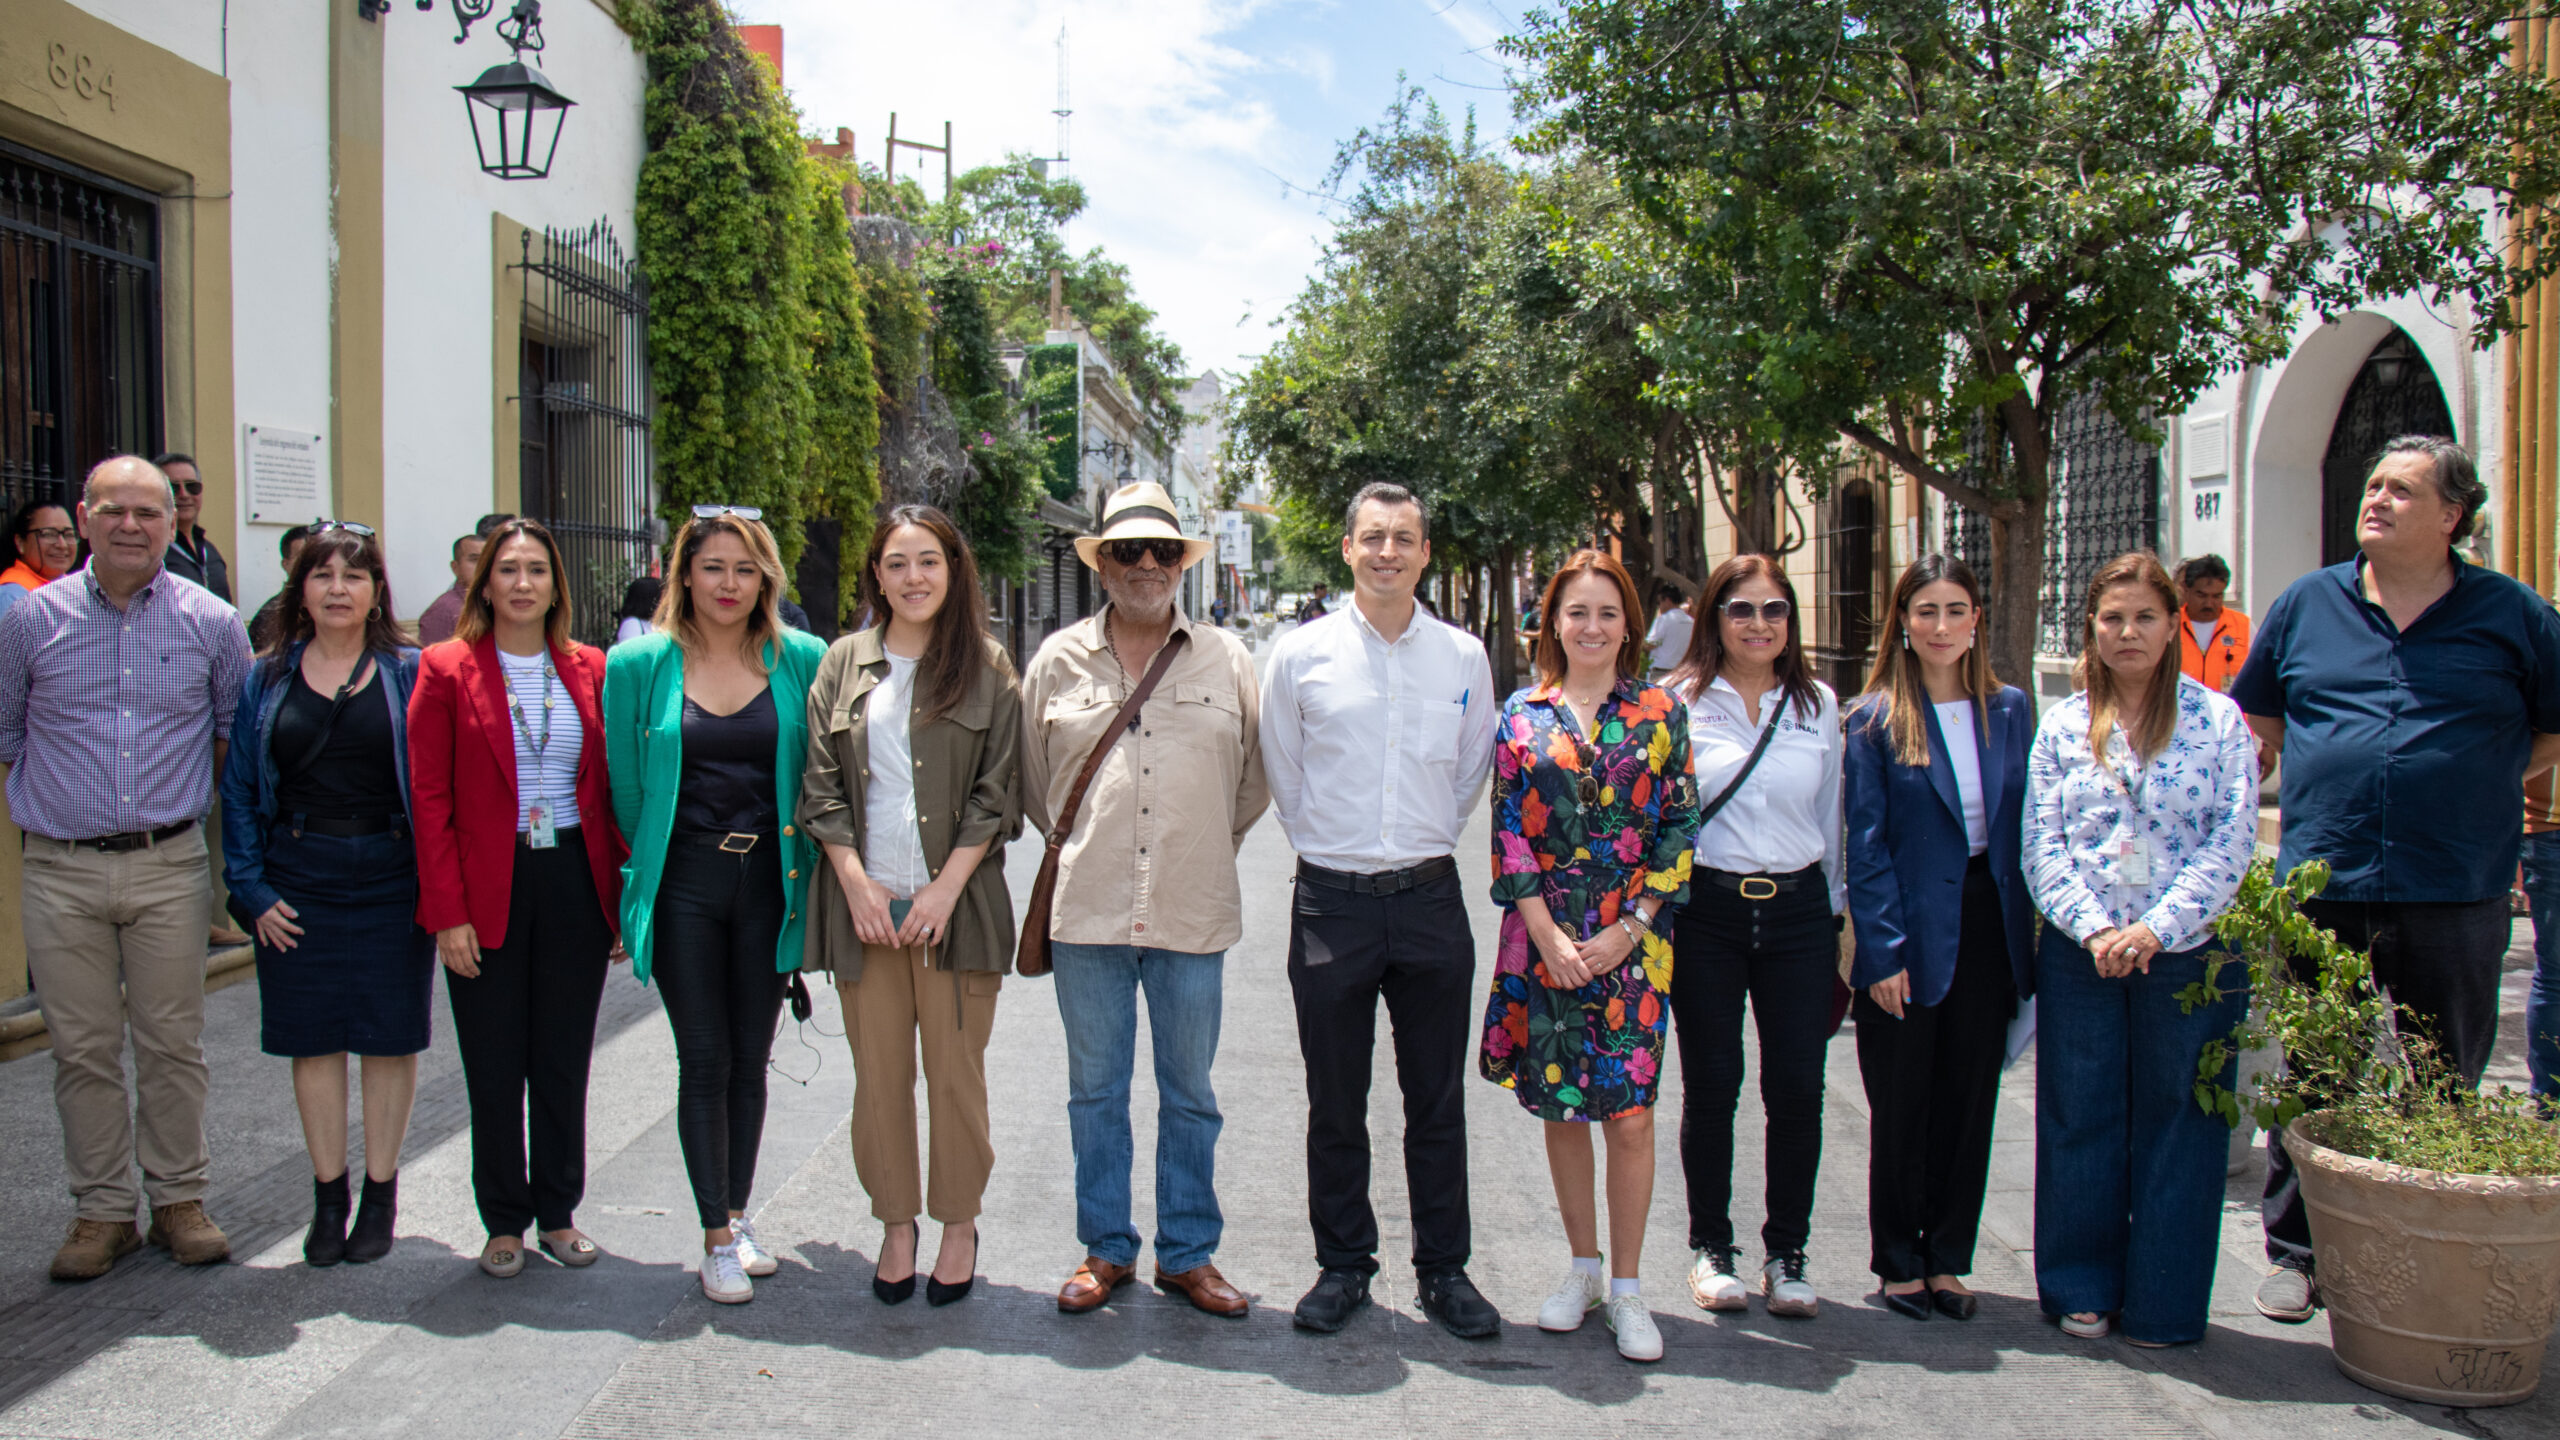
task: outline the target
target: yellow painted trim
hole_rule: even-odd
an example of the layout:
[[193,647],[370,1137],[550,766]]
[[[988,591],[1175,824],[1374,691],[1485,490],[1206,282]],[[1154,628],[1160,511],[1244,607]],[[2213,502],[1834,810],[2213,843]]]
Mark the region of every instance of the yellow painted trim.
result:
[[330,5],[331,218],[337,260],[331,308],[331,430],[328,438],[335,492],[333,516],[383,526],[385,301],[384,278],[383,23],[361,19],[353,5]]
[[492,212],[492,350],[491,359],[493,512],[521,513],[521,414],[517,397],[521,376],[525,279],[521,265],[528,227],[500,213]]

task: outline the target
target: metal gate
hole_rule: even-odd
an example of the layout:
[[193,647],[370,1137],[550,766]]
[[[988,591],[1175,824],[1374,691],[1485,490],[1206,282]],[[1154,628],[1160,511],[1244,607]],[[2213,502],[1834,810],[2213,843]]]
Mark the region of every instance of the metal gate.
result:
[[[2160,471],[2158,445],[2132,437],[2113,419],[2096,393],[2078,392],[2067,398],[2056,425],[2046,520],[2046,550],[2040,590],[2037,652],[2049,656],[2075,656],[2080,649],[2083,601],[2089,580],[2104,563],[2127,550],[2157,548]],[[1949,551],[1965,561],[1985,586],[1991,583],[1989,518],[1950,504]],[[1987,428],[1978,419],[1969,433],[1968,461],[1961,476],[1976,485],[1989,473]]]
[[32,498],[66,503],[86,469],[118,453],[154,454],[163,447],[158,205],[150,194],[0,142],[0,501],[13,508]]
[[2356,525],[2366,480],[2374,457],[2388,440],[2411,434],[2452,438],[2453,426],[2439,381],[2408,335],[2396,327],[2370,353],[2341,403],[2322,462],[2322,566],[2342,563],[2357,554]]
[[520,378],[520,503],[523,514],[543,521],[560,543],[579,639],[609,645],[624,588],[651,567],[656,547],[652,516],[655,497],[644,285],[606,221],[580,231],[526,232],[519,269],[526,273]]

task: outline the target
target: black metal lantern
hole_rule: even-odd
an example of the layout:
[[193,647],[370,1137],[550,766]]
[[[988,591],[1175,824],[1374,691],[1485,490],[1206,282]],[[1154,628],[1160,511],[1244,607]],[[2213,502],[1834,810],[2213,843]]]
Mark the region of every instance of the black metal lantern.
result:
[[538,179],[546,177],[555,153],[567,109],[576,103],[556,90],[539,71],[519,60],[489,68],[470,85],[454,87],[464,96],[481,170],[502,179]]

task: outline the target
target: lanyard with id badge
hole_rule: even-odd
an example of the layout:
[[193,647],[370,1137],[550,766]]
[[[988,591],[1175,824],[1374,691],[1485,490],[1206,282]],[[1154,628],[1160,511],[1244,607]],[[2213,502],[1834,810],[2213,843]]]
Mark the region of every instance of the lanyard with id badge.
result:
[[2106,856],[2111,863],[2119,886],[2146,892],[2153,881],[2151,849],[2142,821],[2143,794],[2147,784],[2147,763],[2128,746],[2128,758],[2133,779],[2123,782],[2128,802],[2107,845]]
[[552,684],[555,674],[552,660],[546,648],[541,672],[543,724],[538,739],[516,693],[514,676],[506,675],[506,685],[515,725],[533,756],[535,764],[535,797],[527,809],[526,844],[539,851],[557,847],[556,806],[543,787],[548,779],[543,761],[552,738],[553,697]]

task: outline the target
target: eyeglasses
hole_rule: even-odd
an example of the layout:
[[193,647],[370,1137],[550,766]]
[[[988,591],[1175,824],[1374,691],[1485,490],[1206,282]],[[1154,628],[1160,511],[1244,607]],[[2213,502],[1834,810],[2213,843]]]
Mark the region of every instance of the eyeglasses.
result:
[[1167,538],[1147,538],[1143,539],[1119,539],[1106,542],[1102,549],[1118,564],[1124,566],[1137,566],[1145,556],[1152,555],[1159,566],[1169,569],[1178,566],[1187,550],[1186,541]]
[[200,480],[186,480],[182,481],[172,481],[173,488],[190,496],[200,496],[204,490],[204,483]]
[[761,521],[763,512],[759,507],[717,504],[697,504],[690,508],[694,518],[704,519],[728,516],[753,521]]
[[1784,599],[1771,600],[1757,605],[1747,600],[1734,599],[1726,601],[1720,610],[1726,619],[1737,624],[1749,623],[1755,616],[1765,624],[1776,625],[1784,623],[1793,611],[1790,602]]
[[365,538],[373,538],[378,534],[374,528],[361,523],[341,520],[317,520],[305,527],[306,538],[315,537],[324,532],[335,530],[341,530]]
[[78,532],[74,528],[51,527],[29,529],[25,534],[42,542],[72,542],[78,538]]

